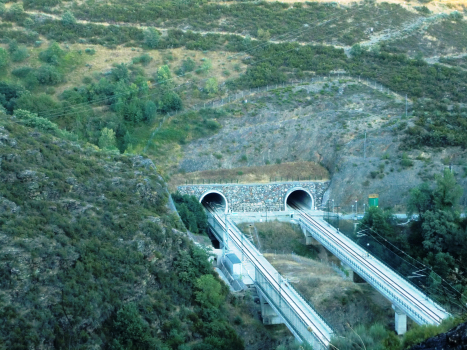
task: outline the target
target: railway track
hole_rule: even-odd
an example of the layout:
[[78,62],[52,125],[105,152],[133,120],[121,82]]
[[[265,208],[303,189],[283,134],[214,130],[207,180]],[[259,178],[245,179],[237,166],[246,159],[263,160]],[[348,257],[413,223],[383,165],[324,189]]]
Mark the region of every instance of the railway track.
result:
[[[280,279],[277,272],[257,250],[250,241],[241,239],[241,233],[232,222],[229,222],[228,229],[229,241],[235,244],[238,249],[246,256],[266,279],[269,283],[286,303],[293,309],[296,315],[306,327],[309,333],[313,333],[314,337],[327,349],[333,333],[332,330],[318,314],[312,309],[310,305],[306,303],[290,285],[285,282],[281,284]],[[209,204],[205,204],[206,209],[215,219],[225,231],[226,227],[225,219]],[[308,309],[314,312],[303,312]],[[254,281],[256,276],[250,276]],[[315,317],[310,317],[311,313]]]
[[[364,268],[375,277],[382,281],[387,286],[391,288],[403,299],[425,317],[422,317],[426,323],[439,325],[443,319],[451,316],[443,308],[432,301],[425,295],[383,264],[374,258],[370,259],[365,257],[366,251],[348,238],[331,230],[311,217],[298,203],[291,203],[290,206],[300,214],[304,221],[313,228],[324,235],[328,240]],[[405,287],[401,284],[406,283],[410,287]],[[400,309],[405,309],[400,304]],[[364,252],[363,257],[361,252]]]

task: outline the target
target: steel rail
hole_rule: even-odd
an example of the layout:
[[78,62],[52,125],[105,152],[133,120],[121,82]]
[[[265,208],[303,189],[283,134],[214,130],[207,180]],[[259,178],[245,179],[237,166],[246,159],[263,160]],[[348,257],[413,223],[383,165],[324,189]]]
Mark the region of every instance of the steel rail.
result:
[[[361,264],[363,266],[380,278],[384,282],[385,282],[407,300],[427,318],[433,320],[437,325],[444,319],[442,317],[415,297],[410,291],[405,288],[395,279],[385,275],[383,271],[370,261],[363,258],[353,250],[349,248],[347,243],[343,240],[335,236],[327,227],[322,225],[305,212],[305,211],[295,203],[291,205],[295,208],[294,209],[299,211],[300,215],[304,217],[308,222],[312,226],[324,233],[327,233],[327,237],[331,242],[335,244]],[[434,302],[430,300],[433,304],[433,306],[438,308],[445,314],[449,315],[446,311],[439,307]],[[385,265],[386,268],[393,272],[390,268]],[[366,251],[359,246],[358,248],[364,251]],[[423,295],[423,293],[418,290],[416,291]],[[404,278],[400,277],[402,281]]]
[[[321,324],[316,324],[307,314],[302,311],[303,306],[312,307],[305,303],[305,305],[300,305],[295,299],[301,300],[302,299],[298,294],[294,295],[290,295],[290,289],[281,287],[279,283],[266,266],[262,263],[260,261],[252,251],[250,247],[247,247],[247,252],[249,260],[259,269],[261,274],[266,277],[273,288],[283,297],[285,296],[286,302],[294,309],[296,309],[296,313],[298,317],[305,325],[310,326],[318,331],[319,335],[314,331],[313,334],[323,345],[327,347],[331,339],[322,331],[323,325]],[[243,247],[245,246],[237,236],[234,230],[229,227],[228,230],[232,235],[228,233],[239,250],[244,251]],[[222,224],[222,228],[225,230],[226,223],[218,213],[210,208],[207,208],[210,213],[215,216],[216,220]],[[318,314],[317,316],[318,319],[324,322]],[[329,337],[333,331],[329,329]],[[251,242],[247,241],[251,244]]]

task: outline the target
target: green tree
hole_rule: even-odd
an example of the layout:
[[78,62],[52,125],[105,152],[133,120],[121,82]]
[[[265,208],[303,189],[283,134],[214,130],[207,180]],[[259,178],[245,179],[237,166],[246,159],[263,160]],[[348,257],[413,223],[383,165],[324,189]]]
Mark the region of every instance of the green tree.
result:
[[350,51],[351,56],[355,57],[359,57],[360,56],[367,51],[368,51],[368,48],[359,44],[354,44],[356,45],[353,45]]
[[155,49],[158,47],[160,38],[159,32],[154,28],[148,28],[144,33],[144,42],[146,47],[150,49]]
[[199,202],[195,196],[182,195],[178,192],[171,195],[173,199],[180,216],[186,228],[195,233],[205,233],[208,226],[206,214],[203,207]]
[[261,40],[267,41],[269,40],[271,36],[269,30],[258,29],[257,33],[257,37]]
[[249,48],[251,45],[251,37],[248,35],[247,34],[243,40],[243,44],[245,48]]
[[453,210],[458,203],[463,193],[462,187],[457,184],[454,176],[452,172],[447,168],[445,168],[443,174],[435,176],[437,184],[437,187],[434,193],[435,202],[437,209],[444,210]]
[[118,350],[157,349],[161,349],[161,344],[155,339],[151,337],[149,325],[142,318],[135,304],[134,303],[130,303],[123,306],[117,313],[113,325],[113,329],[114,337],[111,343],[111,349]]
[[455,214],[451,211],[438,210],[434,211],[429,211],[425,212],[422,225],[423,239],[424,237],[423,245],[426,250],[437,253],[440,252],[444,252],[448,251],[449,246],[457,243],[454,241],[457,236],[457,232],[459,229]]
[[65,53],[60,47],[58,43],[54,42],[50,44],[50,46],[45,50],[40,52],[39,55],[39,59],[44,62],[53,65],[57,65],[59,64],[61,59],[65,54]]
[[8,52],[4,48],[0,48],[0,70],[2,70],[6,68],[9,64],[9,56]]
[[21,62],[28,58],[30,56],[28,50],[25,46],[19,46],[11,55],[11,60],[14,62]]
[[174,111],[181,110],[183,106],[181,98],[176,93],[172,91],[169,91],[163,95],[161,100],[159,102],[159,110],[163,113],[167,113],[171,111]]
[[212,63],[209,59],[205,59],[201,67],[196,70],[196,73],[201,74],[207,74],[212,68]]
[[209,308],[217,308],[221,305],[225,298],[222,292],[222,287],[220,283],[212,275],[208,274],[199,277],[195,282],[196,292],[195,290],[196,301],[204,307]]
[[144,121],[149,124],[153,122],[155,116],[157,111],[157,107],[155,103],[153,101],[149,100],[150,101],[146,101],[144,105],[144,109],[143,113]]
[[164,86],[171,86],[172,84],[172,78],[171,74],[170,69],[167,65],[162,65],[164,66],[159,67],[157,71],[156,80],[159,85]]
[[62,22],[65,26],[72,27],[75,23],[76,25],[76,19],[73,14],[69,11],[66,11],[62,16]]
[[44,65],[42,65],[34,74],[39,84],[44,85],[56,85],[62,82],[63,78],[62,74],[57,70],[57,68],[52,65],[48,64]]
[[98,144],[99,148],[103,149],[104,150],[115,150],[117,149],[117,145],[115,132],[111,129],[107,128],[105,128],[101,131],[101,135],[99,138]]
[[218,91],[218,83],[216,78],[214,77],[212,77],[207,80],[205,84],[205,90],[208,94],[209,95],[213,95],[217,93]]
[[361,221],[357,229],[358,230],[372,229],[385,237],[385,238],[390,239],[395,237],[394,229],[391,224],[392,220],[392,216],[390,212],[384,211],[378,207],[370,207]]
[[430,187],[428,183],[423,183],[415,188],[411,190],[407,206],[408,211],[409,215],[410,215],[416,212],[420,215],[424,213],[428,210],[433,210],[435,205],[434,200],[434,191]]
[[14,21],[19,21],[23,19],[24,15],[24,9],[22,4],[20,3],[14,3],[9,9],[7,12],[6,17],[7,20]]

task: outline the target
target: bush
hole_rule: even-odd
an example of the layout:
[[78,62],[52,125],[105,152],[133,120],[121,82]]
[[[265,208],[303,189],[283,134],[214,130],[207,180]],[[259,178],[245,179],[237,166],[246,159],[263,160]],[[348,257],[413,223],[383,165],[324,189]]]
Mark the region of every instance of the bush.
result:
[[63,78],[62,75],[54,66],[50,65],[44,65],[35,71],[35,77],[36,77],[39,84],[46,85],[56,85],[62,82]]
[[148,28],[144,33],[144,43],[147,48],[151,49],[155,49],[158,47],[160,38],[159,32],[154,28]]
[[27,110],[33,113],[40,113],[57,109],[58,105],[56,101],[52,97],[47,94],[32,94],[26,93],[19,98],[16,103],[16,109]]
[[1,48],[0,49],[0,70],[5,69],[9,64],[9,55],[7,51],[5,49]]
[[400,163],[404,168],[413,166],[414,163],[413,162],[411,159],[409,159],[406,153],[403,153],[402,158],[400,162]]
[[48,7],[53,7],[58,5],[61,4],[61,0],[23,0],[24,7],[27,9],[42,9]]
[[85,51],[86,54],[90,55],[94,55],[96,51],[94,50],[96,49],[90,48],[86,48]]
[[145,53],[145,54],[142,55],[137,57],[133,58],[133,63],[136,64],[142,64],[143,66],[147,66],[153,59],[151,56]]
[[19,78],[23,78],[27,76],[29,74],[35,70],[31,67],[27,66],[23,66],[15,69],[11,71],[12,75],[13,75]]
[[30,111],[18,109],[14,111],[14,115],[20,120],[20,122],[26,126],[36,128],[43,131],[50,132],[54,132],[58,131],[57,125],[51,122],[47,119],[39,117],[35,113],[31,113]]
[[18,47],[16,50],[11,53],[11,60],[14,62],[21,62],[28,58],[30,56],[26,47],[22,46],[23,47]]

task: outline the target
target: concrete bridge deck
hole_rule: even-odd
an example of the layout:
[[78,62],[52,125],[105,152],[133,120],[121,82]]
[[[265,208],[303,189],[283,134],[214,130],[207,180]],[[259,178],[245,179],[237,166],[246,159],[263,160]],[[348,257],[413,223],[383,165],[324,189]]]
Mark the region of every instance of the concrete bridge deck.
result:
[[312,345],[314,349],[327,349],[333,333],[332,329],[316,311],[296,292],[294,288],[283,279],[277,271],[262,255],[256,248],[243,234],[236,226],[234,222],[224,214],[211,210],[209,214],[209,223],[211,228],[219,241],[224,242],[229,251],[233,251],[242,261],[245,270],[244,283],[253,282],[277,314],[281,316],[287,326],[298,340],[304,341]]
[[[370,255],[361,247],[336,229],[321,218],[309,216],[304,210],[297,213],[297,219],[306,235],[309,234],[343,262],[390,301],[392,302],[396,313],[408,315],[411,318],[418,324],[429,324],[438,325],[451,315],[444,308],[436,303],[409,282],[383,263]],[[403,334],[405,331],[404,319],[398,318],[402,323],[398,330],[397,323],[398,319],[396,314],[396,331]]]

